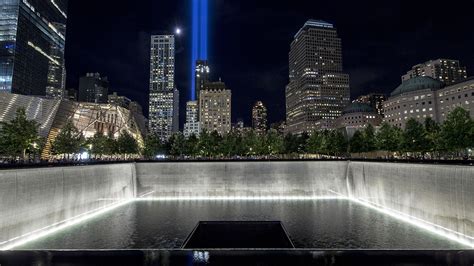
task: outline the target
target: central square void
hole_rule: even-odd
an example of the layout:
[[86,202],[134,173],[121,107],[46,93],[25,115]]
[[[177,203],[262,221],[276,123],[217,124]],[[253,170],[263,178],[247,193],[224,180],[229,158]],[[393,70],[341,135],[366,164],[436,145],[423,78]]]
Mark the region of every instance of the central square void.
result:
[[187,249],[198,249],[202,248],[219,249],[233,248],[237,249],[258,248],[295,248],[281,222],[277,221],[200,221],[185,242],[182,248]]

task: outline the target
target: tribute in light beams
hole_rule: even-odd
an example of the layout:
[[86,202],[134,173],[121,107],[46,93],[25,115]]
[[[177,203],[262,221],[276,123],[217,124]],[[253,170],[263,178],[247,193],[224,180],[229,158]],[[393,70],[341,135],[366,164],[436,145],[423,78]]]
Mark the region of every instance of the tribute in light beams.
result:
[[196,66],[196,60],[208,60],[208,0],[192,0],[192,45],[191,68],[191,100],[196,100],[196,86],[194,77]]

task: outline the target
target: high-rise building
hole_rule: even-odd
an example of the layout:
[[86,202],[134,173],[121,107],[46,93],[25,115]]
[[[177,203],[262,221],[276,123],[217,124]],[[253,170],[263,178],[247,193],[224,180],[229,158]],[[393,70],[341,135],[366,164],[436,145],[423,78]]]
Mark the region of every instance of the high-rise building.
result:
[[184,135],[185,137],[189,137],[192,135],[199,136],[200,132],[199,113],[198,102],[196,101],[188,101],[186,105],[186,122],[184,126]]
[[79,82],[78,101],[82,102],[99,103],[108,103],[108,93],[109,83],[107,77],[103,77],[98,73],[87,73],[86,76],[80,78]]
[[195,79],[196,89],[195,87],[196,95],[194,96],[198,101],[199,93],[200,91],[204,89],[207,82],[209,82],[210,69],[207,60],[197,60],[196,63]]
[[380,93],[371,93],[371,94],[359,96],[356,100],[353,101],[353,103],[359,103],[366,104],[370,106],[374,109],[375,109],[378,114],[382,116],[384,115],[383,109],[383,105],[386,100],[387,99],[385,95]]
[[67,11],[68,0],[43,1],[39,0],[0,0],[0,91],[4,91],[19,94],[44,96],[48,94],[53,97],[64,97],[64,77],[65,73],[64,56],[66,33]]
[[266,132],[267,128],[267,109],[261,101],[257,101],[254,105],[252,109],[252,126],[255,131],[259,134],[263,134]]
[[341,116],[343,110],[350,102],[349,76],[343,72],[343,66],[341,40],[338,36],[336,28],[332,24],[322,21],[308,20],[294,37],[289,54],[289,83],[286,89],[286,107],[287,125],[286,129],[288,133],[299,134],[329,127],[337,117]]
[[178,132],[179,128],[179,93],[175,85],[175,39],[174,35],[153,35],[151,39],[150,72],[150,85],[149,108],[149,127],[150,133],[157,135],[163,141],[168,140],[174,132]]
[[231,90],[227,89],[225,83],[220,81],[218,82],[208,82],[205,87],[205,89],[200,91],[199,104],[199,119],[201,130],[205,130],[209,132],[217,131],[221,135],[228,133],[231,129]]
[[402,81],[405,81],[415,77],[424,76],[431,77],[440,81],[448,85],[460,82],[467,79],[467,72],[465,67],[461,66],[459,60],[441,59],[437,59],[435,60],[431,60],[421,64],[416,65],[406,74],[402,76]]
[[108,104],[120,106],[124,108],[130,109],[129,108],[129,107],[132,101],[128,98],[127,97],[118,95],[117,92],[113,92],[112,94],[108,95]]

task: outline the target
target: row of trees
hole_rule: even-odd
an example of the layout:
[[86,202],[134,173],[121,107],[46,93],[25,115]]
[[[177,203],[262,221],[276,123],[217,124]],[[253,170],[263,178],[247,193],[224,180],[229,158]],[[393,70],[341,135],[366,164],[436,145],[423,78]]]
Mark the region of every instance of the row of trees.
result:
[[122,131],[119,137],[116,139],[112,136],[107,136],[103,134],[97,133],[93,137],[86,139],[71,122],[67,122],[52,144],[52,148],[51,150],[53,155],[62,155],[64,160],[65,158],[70,159],[71,155],[76,156],[84,152],[87,152],[91,158],[100,159],[105,155],[108,156],[119,156],[123,159],[127,159],[131,156],[140,154],[140,148],[137,140],[126,131]]
[[370,152],[380,150],[390,152],[407,153],[411,153],[417,157],[424,157],[428,155],[433,158],[438,158],[441,156],[466,156],[469,149],[474,147],[474,122],[467,111],[462,108],[457,108],[450,113],[443,124],[439,124],[430,118],[426,118],[423,124],[414,119],[407,120],[404,131],[396,127],[393,127],[388,124],[384,123],[375,134],[373,127],[369,127],[362,131],[357,131],[350,141],[348,147],[350,152],[355,153]]
[[215,157],[227,158],[235,156],[264,156],[309,154],[318,154],[342,157],[348,156],[349,153],[354,154],[368,153],[378,151],[387,151],[386,156],[395,153],[402,155],[410,153],[417,157],[424,157],[429,154],[432,159],[441,155],[458,156],[466,155],[468,149],[474,147],[474,122],[467,111],[462,108],[458,108],[449,114],[445,122],[440,125],[430,118],[421,123],[414,119],[407,120],[405,130],[383,123],[377,131],[371,125],[355,133],[350,140],[342,131],[336,130],[316,131],[311,134],[293,135],[289,134],[284,136],[273,130],[261,135],[251,131],[241,134],[234,132],[221,136],[215,132],[209,133],[204,131],[199,138],[192,136],[186,139],[181,133],[175,134],[168,142],[163,144],[154,136],[149,136],[145,141],[144,155],[149,158],[153,158],[157,154],[166,154],[178,157],[188,156],[193,157]]
[[[232,132],[222,136],[214,132],[202,132],[199,137],[193,136],[186,138],[180,133],[173,135],[169,141],[162,143],[158,137],[152,135],[147,137],[143,149],[139,145],[135,138],[125,131],[116,139],[112,136],[107,136],[99,134],[87,139],[69,121],[62,129],[51,145],[51,154],[65,159],[86,152],[93,158],[101,159],[105,156],[113,156],[125,159],[133,155],[141,154],[147,158],[154,158],[159,154],[181,157],[228,158],[239,156],[243,157],[262,156],[300,155],[305,153],[345,157],[350,153],[365,153],[377,151],[386,151],[387,155],[395,153],[410,153],[420,156],[428,155],[432,158],[446,155],[459,157],[465,155],[467,150],[474,147],[474,122],[467,111],[461,108],[457,108],[449,114],[444,123],[440,125],[429,117],[422,124],[413,119],[407,120],[404,131],[385,123],[376,131],[371,125],[356,133],[349,140],[342,131],[335,130],[318,131],[311,134],[294,135],[290,134],[284,135],[272,129],[264,134],[258,134],[252,130],[244,133]],[[41,152],[46,144],[46,140],[38,137],[39,124],[32,120],[28,120],[24,110],[19,108],[14,119],[9,122],[0,122],[0,155],[9,157],[26,159]]]
[[[86,152],[92,157],[96,158],[100,158],[105,155],[114,156],[119,156],[126,158],[131,155],[135,155],[140,153],[140,148],[137,141],[126,131],[121,132],[120,136],[116,140],[111,136],[105,136],[101,134],[97,134],[87,140],[69,120],[62,129],[51,145],[51,151],[52,155],[60,156],[64,159],[76,158],[80,154]],[[39,124],[33,120],[28,120],[24,109],[18,109],[15,118],[8,122],[0,122],[0,156],[7,157],[14,159],[20,158],[22,160],[31,159],[38,156],[44,148],[46,144],[46,139],[39,137]]]

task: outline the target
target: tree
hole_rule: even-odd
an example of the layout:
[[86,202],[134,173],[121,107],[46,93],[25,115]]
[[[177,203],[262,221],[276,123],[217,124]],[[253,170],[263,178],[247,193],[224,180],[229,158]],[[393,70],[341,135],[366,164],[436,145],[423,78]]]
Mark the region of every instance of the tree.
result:
[[213,141],[214,139],[210,136],[212,135],[208,133],[207,130],[203,130],[200,134],[199,142],[198,147],[199,153],[200,155],[205,157],[209,157],[213,156],[213,151],[215,143]]
[[349,149],[351,153],[360,153],[365,152],[365,141],[364,134],[360,131],[356,131],[349,143]]
[[154,134],[149,134],[145,139],[145,143],[143,151],[143,155],[148,159],[152,159],[156,158],[157,155],[166,153],[164,149],[164,146],[158,136]]
[[26,112],[23,108],[17,109],[15,118],[8,122],[0,122],[0,152],[9,156],[20,156],[25,160],[27,152],[32,151],[40,147],[39,143],[40,139],[38,135],[38,130],[39,124],[35,121],[27,119]]
[[220,153],[227,157],[231,157],[231,156],[239,154],[239,146],[241,146],[241,142],[242,142],[240,135],[235,132],[232,131],[224,136],[219,146]]
[[272,129],[271,128],[264,136],[264,140],[266,149],[266,153],[264,154],[271,155],[282,154],[284,150],[284,147],[283,138],[276,130]]
[[395,152],[399,151],[400,145],[401,141],[402,143],[401,133],[400,129],[389,124],[385,122],[383,122],[379,130],[376,135],[376,139],[377,147],[380,150],[391,152]]
[[412,118],[407,121],[403,134],[403,138],[402,145],[404,151],[413,152],[424,152],[428,149],[427,146],[428,146],[426,136],[426,132],[424,126],[415,119]]
[[347,147],[347,141],[344,135],[341,131],[337,130],[334,130],[329,133],[329,139],[328,141],[330,149],[330,153],[332,153],[337,156],[346,153],[348,148]]
[[118,153],[122,155],[125,155],[125,158],[128,158],[128,155],[134,154],[138,154],[139,152],[139,146],[137,140],[131,135],[126,131],[122,131],[122,132],[117,140],[117,143]]
[[108,153],[107,152],[107,144],[108,138],[102,134],[100,133],[96,133],[93,137],[88,139],[86,143],[86,148],[88,148],[90,152],[90,154],[95,156],[95,157],[99,156],[100,159],[104,154]]
[[117,140],[116,140],[112,134],[107,135],[107,139],[105,145],[105,149],[104,154],[110,155],[114,155],[119,153],[119,149]]
[[196,137],[197,136],[193,134],[186,140],[185,145],[185,149],[184,153],[187,155],[191,156],[195,157],[194,156],[198,155],[199,152],[198,147],[199,143],[199,139]]
[[241,152],[243,153],[240,155],[248,156],[257,155],[258,153],[259,141],[259,137],[255,132],[254,130],[250,130],[244,134],[242,140],[242,145],[243,149]]
[[454,151],[458,152],[474,146],[474,138],[473,121],[470,117],[469,112],[459,106],[450,113],[442,126],[441,131],[441,136],[443,140],[445,147],[447,151]]
[[439,124],[431,118],[429,117],[425,119],[424,123],[426,143],[427,145],[426,147],[428,151],[433,152],[439,151],[441,150],[443,145],[442,145],[440,133],[441,133],[441,128]]
[[372,152],[376,150],[377,149],[376,140],[375,131],[374,127],[370,124],[368,124],[368,125],[364,130],[363,134],[364,142],[364,152]]
[[186,146],[186,140],[183,134],[181,133],[175,133],[177,134],[173,134],[170,139],[171,147],[170,155],[177,156],[183,156],[185,152]]
[[52,144],[52,150],[54,155],[61,155],[68,156],[68,159],[70,154],[75,154],[79,153],[83,143],[84,143],[84,137],[73,124],[71,121],[68,121],[64,127],[60,131],[60,132]]
[[307,148],[306,148],[309,153],[317,154],[322,152],[323,147],[324,137],[322,133],[318,131],[314,131],[310,136],[308,140],[307,141]]

